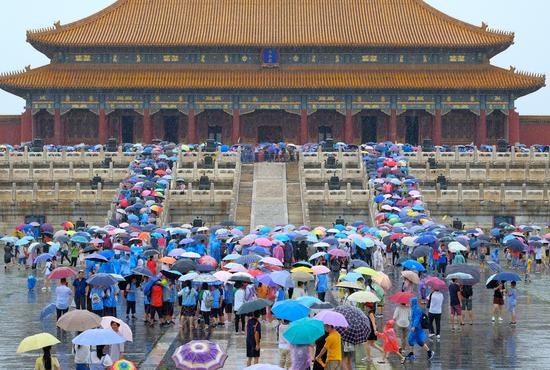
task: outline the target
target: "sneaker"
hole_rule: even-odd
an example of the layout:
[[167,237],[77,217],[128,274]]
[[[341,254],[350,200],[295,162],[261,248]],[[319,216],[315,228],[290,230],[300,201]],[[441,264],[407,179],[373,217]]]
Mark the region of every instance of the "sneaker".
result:
[[492,322],[495,322],[495,317],[493,315],[492,320]]
[[502,317],[500,317],[498,318],[499,322],[502,322],[503,321]]
[[430,338],[432,338],[436,335],[434,333],[430,333],[428,336]]
[[436,336],[437,340],[440,340],[440,335],[438,335]]
[[434,357],[435,353],[435,352],[431,350],[429,351],[428,352],[428,360],[430,360]]
[[46,287],[42,287],[41,289],[42,291],[46,291],[48,289]]
[[363,357],[362,359],[361,357],[361,362],[365,362],[369,363],[372,362],[372,359],[367,357]]

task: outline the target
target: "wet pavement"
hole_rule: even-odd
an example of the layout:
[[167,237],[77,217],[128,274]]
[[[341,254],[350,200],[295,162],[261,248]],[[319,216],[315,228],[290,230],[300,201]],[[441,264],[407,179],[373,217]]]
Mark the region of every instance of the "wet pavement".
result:
[[[474,306],[475,320],[473,326],[467,325],[453,334],[448,323],[448,312],[444,309],[441,341],[428,343],[437,352],[430,364],[426,360],[424,351],[416,349],[418,359],[405,365],[409,369],[507,369],[519,368],[550,369],[545,351],[550,343],[548,335],[550,328],[550,312],[547,308],[550,303],[549,275],[534,275],[531,284],[518,283],[518,323],[515,328],[508,325],[510,319],[506,311],[503,316],[504,322],[491,324],[492,291],[485,289],[483,283],[476,285],[474,291]],[[54,348],[64,370],[74,367],[70,353],[70,343],[73,333],[56,332],[55,317],[49,317],[42,325],[39,320],[40,310],[53,300],[53,293],[41,292],[41,280],[35,293],[28,293],[26,287],[26,272],[14,270],[0,273],[0,310],[2,317],[0,324],[0,357],[2,361],[0,368],[33,369],[37,351],[19,355],[15,353],[18,344],[22,338],[45,330],[58,336],[62,342]],[[126,358],[141,364],[139,369],[175,369],[170,357],[176,347],[192,339],[207,338],[217,342],[228,351],[229,356],[224,369],[235,370],[245,368],[245,353],[244,336],[235,336],[231,325],[205,332],[195,330],[190,334],[173,327],[165,329],[147,327],[142,323],[143,307],[139,298],[138,303],[138,320],[130,322],[134,335],[135,342],[126,344]],[[278,353],[274,328],[264,325],[261,362],[278,363]],[[375,363],[368,365],[359,360],[365,356],[361,347],[356,353],[356,369],[379,369],[402,368],[396,357],[390,357],[388,365],[376,364],[379,354],[373,349]],[[385,304],[384,320],[390,319],[394,308],[393,304]],[[123,317],[123,306],[118,306],[119,317]],[[491,274],[482,275],[482,281]],[[448,297],[443,304],[448,307]],[[382,325],[382,319],[377,324]]]

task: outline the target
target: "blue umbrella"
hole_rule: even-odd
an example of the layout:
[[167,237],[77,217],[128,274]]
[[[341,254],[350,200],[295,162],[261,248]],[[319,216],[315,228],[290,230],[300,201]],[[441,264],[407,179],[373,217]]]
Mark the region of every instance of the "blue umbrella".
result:
[[235,260],[236,263],[243,264],[251,264],[259,262],[262,258],[260,256],[253,254],[247,254],[249,255],[241,256]]
[[7,236],[0,238],[0,240],[6,242],[6,243],[10,243],[14,244],[19,240],[15,237],[12,237]]
[[110,274],[103,273],[99,273],[95,275],[94,275],[87,280],[88,285],[93,285],[103,287],[109,287],[119,282],[118,281],[118,280]]
[[425,271],[425,270],[424,266],[420,263],[414,260],[407,260],[403,262],[402,261],[401,266],[404,268],[406,268],[410,270],[421,271]]
[[522,280],[520,276],[517,274],[513,272],[501,272],[494,275],[493,280],[504,281],[520,281]]
[[285,234],[279,234],[274,237],[274,239],[279,240],[283,242],[286,242],[290,240],[289,236]]
[[99,254],[103,256],[108,260],[114,257],[115,253],[113,251],[109,250],[105,250],[99,253]]
[[56,312],[56,305],[53,303],[51,303],[43,308],[40,313],[40,317],[39,318],[41,322],[49,316]]
[[53,255],[52,255],[48,253],[46,253],[39,255],[34,261],[35,264],[38,264],[44,262],[53,258]]
[[107,262],[108,260],[103,255],[96,253],[94,253],[84,258],[87,260],[98,262]]
[[17,240],[15,243],[16,246],[21,246],[26,245],[30,243],[30,240],[25,238],[24,238]]
[[351,273],[346,274],[343,279],[345,281],[355,282],[359,279],[364,277],[361,274],[353,272],[349,272]]
[[303,304],[293,300],[284,300],[275,303],[272,308],[272,312],[277,318],[290,321],[295,321],[308,316],[311,311],[311,309]]
[[431,235],[427,234],[429,235],[423,235],[417,238],[415,241],[418,244],[429,244],[433,243],[438,240],[437,239],[435,236]]
[[144,267],[138,267],[132,270],[132,272],[136,274],[142,275],[150,277],[153,277],[154,275],[148,268]]
[[310,344],[314,342],[324,334],[324,324],[322,321],[305,317],[290,324],[286,331],[283,334],[285,338],[289,343],[297,345],[306,345]]
[[125,343],[126,339],[112,330],[110,329],[89,329],[76,336],[72,341],[72,343],[78,345],[90,346],[103,345],[109,345]]
[[487,263],[492,271],[498,272],[497,273],[502,271],[502,267],[497,263],[493,261],[487,261]]
[[72,237],[71,238],[70,240],[75,243],[86,244],[89,242],[87,238],[81,235],[76,235]]
[[143,291],[145,296],[149,295],[151,289],[156,282],[160,280],[157,276],[152,276],[143,286]]
[[269,276],[274,283],[281,286],[286,288],[291,287],[292,283],[290,279],[290,274],[287,270],[284,270],[275,272],[269,274]]
[[315,297],[311,296],[303,296],[298,298],[295,300],[306,307],[310,307],[310,309],[313,304],[319,304],[323,303],[321,300]]

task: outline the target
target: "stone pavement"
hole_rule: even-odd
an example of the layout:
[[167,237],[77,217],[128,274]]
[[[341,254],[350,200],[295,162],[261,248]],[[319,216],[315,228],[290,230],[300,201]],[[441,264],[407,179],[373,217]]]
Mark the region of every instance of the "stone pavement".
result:
[[[492,291],[485,289],[483,282],[474,288],[474,302],[475,322],[474,326],[466,325],[460,332],[452,333],[447,322],[448,312],[444,311],[441,342],[429,343],[437,353],[430,364],[425,359],[425,352],[416,349],[418,360],[405,366],[409,369],[512,369],[517,368],[550,369],[546,349],[550,344],[548,333],[550,329],[550,292],[548,288],[550,277],[546,274],[533,274],[533,282],[529,284],[518,283],[518,324],[515,328],[508,325],[509,317],[505,312],[502,323],[491,324]],[[33,369],[38,351],[19,355],[15,353],[18,344],[23,337],[43,331],[48,331],[59,337],[63,343],[55,346],[55,352],[62,364],[62,369],[70,369],[74,367],[69,344],[74,334],[55,331],[55,317],[48,318],[43,325],[38,321],[40,310],[54,299],[51,293],[39,291],[28,293],[26,287],[26,272],[13,270],[6,272],[0,271],[0,310],[3,319],[0,323],[0,351],[0,369]],[[140,364],[140,369],[175,369],[170,357],[176,347],[192,339],[209,338],[219,343],[230,353],[224,369],[236,370],[244,368],[245,360],[244,336],[234,336],[232,325],[205,333],[198,331],[191,333],[179,333],[176,328],[160,329],[158,325],[153,328],[145,326],[141,320],[129,322],[134,332],[134,342],[126,344],[126,354],[129,359]],[[264,326],[264,336],[262,342],[262,362],[278,363],[275,329]],[[390,357],[390,363],[386,365],[376,364],[378,353],[374,351],[375,363],[368,366],[359,361],[365,355],[361,347],[356,354],[356,369],[379,369],[402,368],[396,357]],[[384,320],[390,320],[394,305],[387,304],[384,311]],[[142,318],[143,306],[141,296],[138,300],[138,317]],[[123,317],[123,306],[119,305],[119,317]],[[448,306],[447,296],[443,305]],[[489,271],[481,279],[490,276]],[[377,325],[383,325],[381,319]]]
[[251,230],[260,225],[264,225],[272,227],[276,225],[286,225],[288,221],[286,185],[286,169],[284,163],[261,162],[254,164],[254,172],[253,189],[251,213]]

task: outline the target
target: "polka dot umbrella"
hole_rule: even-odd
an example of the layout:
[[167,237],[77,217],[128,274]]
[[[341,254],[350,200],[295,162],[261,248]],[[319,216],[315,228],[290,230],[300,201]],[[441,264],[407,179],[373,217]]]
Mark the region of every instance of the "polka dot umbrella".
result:
[[359,309],[350,305],[342,305],[334,308],[334,311],[343,315],[349,324],[348,328],[338,327],[334,328],[340,333],[342,340],[351,344],[355,345],[366,342],[371,330],[370,327],[369,318]]

